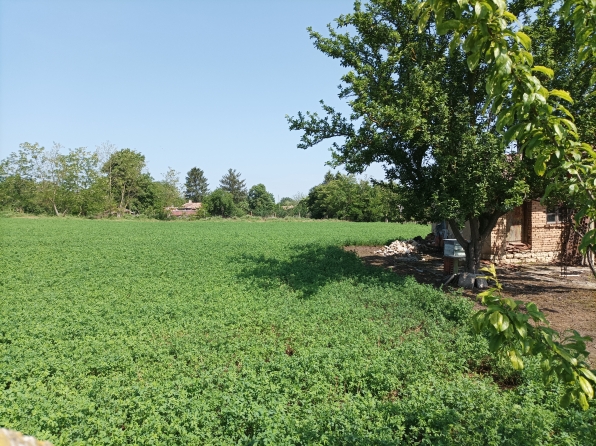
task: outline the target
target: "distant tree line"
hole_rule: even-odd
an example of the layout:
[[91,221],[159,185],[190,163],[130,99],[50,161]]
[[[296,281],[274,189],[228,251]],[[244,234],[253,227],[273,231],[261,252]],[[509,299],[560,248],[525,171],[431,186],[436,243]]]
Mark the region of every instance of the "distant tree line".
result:
[[390,183],[373,183],[363,180],[358,181],[353,175],[344,175],[340,173],[333,174],[329,171],[325,176],[323,183],[312,188],[306,198],[306,205],[312,218],[330,218],[360,222],[389,221],[394,222],[402,220],[401,213],[401,207],[397,185]]
[[306,217],[319,219],[326,218],[354,221],[397,221],[401,219],[398,188],[391,184],[375,184],[347,175],[327,173],[322,183],[312,188],[307,196],[298,194],[293,197],[284,197],[277,202],[262,182],[248,189],[241,173],[232,168],[221,178],[216,189],[210,191],[208,181],[202,169],[193,166],[187,173],[184,184],[180,184],[179,173],[170,167],[161,180],[155,180],[146,170],[145,156],[136,150],[120,149],[109,143],[104,143],[93,151],[83,148],[65,150],[58,143],[48,150],[38,144],[22,143],[18,150],[0,162],[0,208],[16,212],[62,216],[69,215],[89,217],[121,217],[127,215],[143,215],[147,217],[162,219],[171,218],[170,209],[181,206],[186,200],[203,203],[195,218],[218,216],[226,218],[250,215],[258,217]]

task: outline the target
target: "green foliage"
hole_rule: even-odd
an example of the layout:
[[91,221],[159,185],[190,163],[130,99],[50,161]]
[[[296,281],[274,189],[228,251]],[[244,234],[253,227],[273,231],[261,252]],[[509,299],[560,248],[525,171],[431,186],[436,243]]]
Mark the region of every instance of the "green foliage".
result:
[[[574,115],[568,108],[576,103],[569,92],[558,88],[547,88],[549,80],[556,74],[553,69],[536,64],[531,49],[532,39],[521,30],[516,16],[507,9],[507,3],[501,0],[471,1],[430,0],[418,2],[419,30],[424,29],[433,12],[438,29],[444,34],[449,33],[452,50],[464,49],[471,72],[481,65],[487,69],[485,86],[488,94],[485,106],[496,116],[497,126],[506,144],[516,142],[526,156],[535,159],[534,168],[537,173],[555,179],[565,178],[574,201],[580,205],[579,219],[586,216],[593,222],[596,218],[596,153],[593,149],[593,107],[580,107],[587,115],[585,128],[590,136],[585,141],[586,132],[580,132],[574,118],[583,119],[583,114]],[[567,45],[559,43],[555,50],[569,48],[569,43],[575,42],[574,51],[556,55],[565,65],[560,77],[578,86],[581,99],[585,100],[593,95],[596,76],[593,72],[596,51],[596,5],[582,0],[567,0],[563,2],[546,3],[546,8],[538,8],[538,19],[544,18],[557,8]],[[587,232],[580,249],[585,250],[596,243],[596,232]],[[546,192],[559,188],[556,180]],[[538,44],[539,55],[545,45]],[[546,78],[545,85],[537,74]],[[567,76],[572,71],[576,76]]]
[[311,189],[306,199],[306,205],[311,217],[316,219],[327,218],[333,218],[342,220],[371,222],[378,221],[403,221],[400,212],[401,205],[400,196],[396,191],[396,187],[392,184],[378,184],[372,185],[367,181],[358,181],[352,176],[339,173],[333,175],[328,172],[323,183]]
[[487,273],[486,279],[494,281],[494,286],[477,296],[487,308],[479,311],[472,318],[474,328],[477,333],[488,332],[490,350],[509,359],[514,369],[521,371],[524,367],[523,356],[534,357],[539,356],[543,382],[548,385],[557,380],[564,384],[565,391],[561,398],[562,407],[566,407],[572,402],[577,401],[583,410],[589,409],[589,401],[593,399],[596,385],[596,377],[586,361],[589,354],[586,350],[586,342],[591,341],[591,337],[582,337],[575,331],[566,337],[548,326],[548,322],[543,314],[534,303],[527,303],[502,296],[502,286],[498,280],[494,265],[481,269]]
[[[543,182],[532,170],[532,162],[517,156],[508,155],[491,112],[486,109],[487,94],[483,87],[489,73],[484,65],[473,64],[474,71],[469,70],[468,47],[448,49],[450,37],[444,35],[451,23],[435,22],[432,15],[424,13],[424,20],[418,28],[416,3],[403,0],[395,1],[374,0],[365,3],[355,2],[353,13],[344,15],[336,20],[336,28],[329,26],[329,37],[310,30],[316,48],[348,68],[339,88],[339,98],[347,100],[351,110],[348,116],[323,103],[324,118],[315,113],[298,114],[296,118],[288,118],[290,129],[303,131],[299,148],[308,148],[332,137],[332,165],[345,165],[348,172],[359,173],[374,162],[383,164],[387,179],[397,181],[402,187],[402,212],[405,218],[420,221],[448,220],[459,242],[465,248],[468,270],[479,268],[482,245],[500,217],[528,198],[540,197],[544,190]],[[470,225],[470,240],[465,240],[458,230],[466,220]]]
[[210,215],[224,217],[231,217],[237,214],[238,211],[232,195],[230,192],[219,188],[208,195],[204,203],[204,207]]
[[262,184],[258,184],[251,187],[248,193],[247,202],[248,200],[248,206],[251,211],[257,215],[269,215],[272,211],[275,204],[275,200],[273,194],[269,193],[266,189],[265,185]]
[[92,186],[97,179],[97,169],[98,159],[96,155],[88,152],[85,148],[70,149],[67,154],[61,153],[61,146],[57,144],[49,151],[37,144],[23,143],[17,152],[11,153],[0,165],[0,206],[26,212],[39,213],[45,212],[50,214],[61,215],[71,214],[80,215],[85,215],[91,206],[90,200],[95,197],[91,190]]
[[194,166],[187,174],[185,184],[185,197],[190,200],[194,202],[202,202],[208,194],[208,183],[203,170]]
[[162,181],[154,181],[148,173],[144,172],[145,163],[143,154],[127,149],[116,151],[114,146],[107,144],[106,150],[97,150],[94,154],[83,148],[69,149],[65,154],[61,146],[57,144],[49,151],[37,144],[23,143],[17,152],[12,153],[0,163],[0,206],[5,209],[28,213],[41,214],[92,216],[122,215],[131,213],[163,218],[168,216],[163,207],[182,204],[182,200],[178,185],[178,173],[170,168]]
[[596,436],[596,411],[559,407],[558,399],[564,387],[542,385],[539,365],[528,359],[516,388],[500,391],[490,375],[479,370],[489,352],[485,338],[470,333],[471,302],[384,270],[366,266],[356,256],[340,248],[347,244],[382,244],[397,238],[407,239],[430,232],[425,225],[325,221],[157,221],[0,218],[0,295],[0,425],[60,444],[164,444],[387,445],[391,444],[502,445],[591,444]]
[[247,192],[245,182],[245,180],[240,180],[241,174],[234,169],[230,168],[226,174],[220,179],[220,189],[229,192],[232,196],[235,204],[239,205],[247,200]]
[[148,175],[143,172],[145,165],[145,156],[140,153],[130,149],[122,149],[113,153],[102,167],[101,169],[108,179],[108,196],[120,215],[125,211],[130,210],[135,204],[135,200],[146,193],[143,187],[150,181]]

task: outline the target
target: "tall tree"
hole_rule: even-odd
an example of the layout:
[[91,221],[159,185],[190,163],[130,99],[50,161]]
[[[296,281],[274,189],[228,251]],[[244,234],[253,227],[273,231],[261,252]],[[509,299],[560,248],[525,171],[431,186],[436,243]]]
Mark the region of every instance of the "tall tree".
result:
[[230,168],[227,173],[221,178],[220,183],[220,188],[225,191],[229,192],[232,196],[235,204],[237,205],[246,200],[247,196],[247,191],[245,181],[240,179],[241,173],[235,170]]
[[203,170],[194,166],[187,174],[185,182],[185,192],[184,194],[186,198],[194,202],[202,202],[205,198],[208,193],[208,183]]
[[175,171],[172,167],[168,167],[168,171],[163,176],[163,180],[159,184],[159,191],[160,201],[164,203],[167,206],[177,206],[181,204],[182,199],[181,195],[179,178],[180,172]]
[[117,215],[120,216],[127,210],[131,210],[131,206],[136,198],[143,194],[143,185],[147,183],[147,179],[143,172],[145,165],[145,156],[140,153],[130,149],[122,149],[113,153],[102,167],[102,171],[108,176],[108,180],[109,188],[108,193],[117,210]]
[[266,189],[265,184],[258,184],[251,187],[248,193],[248,201],[249,209],[254,212],[268,213],[272,210],[275,204],[275,200],[273,194],[269,193]]
[[[351,70],[342,77],[339,94],[340,99],[348,99],[352,112],[347,117],[323,103],[324,117],[309,113],[288,119],[292,130],[304,131],[299,148],[309,148],[329,138],[344,137],[343,142],[334,142],[331,148],[333,165],[344,165],[349,173],[362,173],[366,167],[375,162],[383,164],[387,179],[397,181],[404,195],[403,211],[404,217],[424,221],[448,220],[466,253],[467,270],[478,270],[483,245],[499,218],[529,197],[541,195],[542,183],[533,172],[531,164],[508,150],[500,141],[493,117],[483,109],[487,99],[484,90],[486,70],[481,66],[469,71],[464,49],[449,50],[449,39],[438,34],[432,20],[418,33],[415,5],[405,0],[388,1],[372,0],[365,5],[355,2],[354,12],[336,19],[338,28],[351,28],[350,33],[343,34],[329,26],[329,38],[310,30],[315,47]],[[471,226],[470,240],[465,240],[459,229],[467,220]]]

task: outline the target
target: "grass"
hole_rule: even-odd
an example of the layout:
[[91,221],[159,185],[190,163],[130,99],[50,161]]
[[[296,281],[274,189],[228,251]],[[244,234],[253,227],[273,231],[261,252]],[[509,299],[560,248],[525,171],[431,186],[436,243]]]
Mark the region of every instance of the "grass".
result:
[[485,340],[469,333],[470,301],[415,283],[412,279],[363,265],[354,254],[342,251],[341,245],[383,244],[390,240],[427,234],[427,226],[376,223],[211,221],[187,222],[119,221],[42,218],[34,219],[0,218],[0,425],[51,441],[56,445],[87,444],[272,444],[349,444],[362,445],[405,444],[589,444],[596,437],[594,408],[585,413],[557,408],[558,389],[544,388],[537,380],[537,370],[530,365],[515,389],[502,392],[488,374],[474,373],[488,361]]

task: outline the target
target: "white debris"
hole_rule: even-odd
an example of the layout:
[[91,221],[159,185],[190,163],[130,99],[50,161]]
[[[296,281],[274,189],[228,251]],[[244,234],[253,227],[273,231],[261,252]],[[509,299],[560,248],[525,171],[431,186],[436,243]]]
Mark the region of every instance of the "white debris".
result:
[[421,251],[419,242],[412,240],[403,241],[397,240],[375,252],[377,254],[381,254],[384,256],[393,256],[393,255],[401,257],[412,257],[412,260],[418,259],[418,256],[414,256]]

